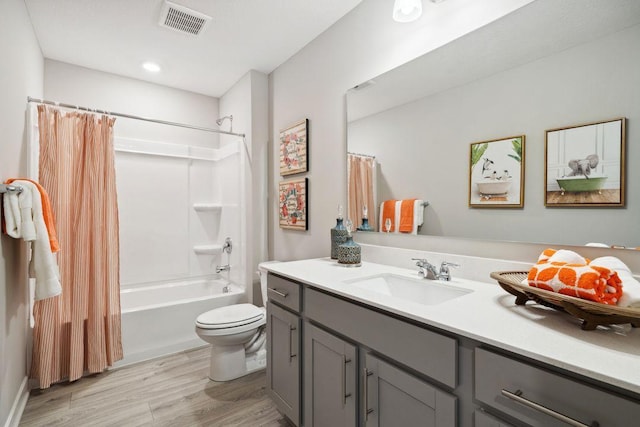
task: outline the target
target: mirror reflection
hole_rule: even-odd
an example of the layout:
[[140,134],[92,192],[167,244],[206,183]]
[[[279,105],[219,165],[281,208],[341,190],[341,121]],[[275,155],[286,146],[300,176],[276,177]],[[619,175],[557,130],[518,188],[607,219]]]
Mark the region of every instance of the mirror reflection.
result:
[[[640,247],[640,229],[637,225],[640,209],[635,183],[640,182],[640,150],[634,150],[633,143],[640,134],[634,123],[640,123],[640,87],[637,70],[640,65],[640,50],[636,48],[640,35],[640,1],[616,0],[609,2],[571,1],[537,0],[503,18],[400,67],[357,86],[347,92],[348,170],[349,217],[360,226],[364,208],[368,207],[368,221],[374,230],[385,232],[380,222],[384,201],[418,199],[429,203],[422,212],[423,222],[415,234],[499,240],[579,245],[593,242],[626,247]],[[545,206],[545,131],[614,119],[626,117],[628,148],[621,158],[625,164],[626,196],[621,207]],[[480,209],[470,202],[470,146],[479,141],[502,140],[512,135],[523,135],[526,139],[522,176],[523,205],[506,209],[498,205]]]

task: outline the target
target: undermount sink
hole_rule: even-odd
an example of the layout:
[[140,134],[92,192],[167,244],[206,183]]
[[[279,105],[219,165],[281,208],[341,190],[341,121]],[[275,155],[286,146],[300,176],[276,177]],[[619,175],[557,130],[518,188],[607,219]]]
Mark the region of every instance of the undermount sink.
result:
[[467,294],[473,291],[445,283],[424,279],[414,279],[393,274],[380,274],[374,276],[346,281],[344,282],[353,286],[390,297],[424,305],[435,305]]

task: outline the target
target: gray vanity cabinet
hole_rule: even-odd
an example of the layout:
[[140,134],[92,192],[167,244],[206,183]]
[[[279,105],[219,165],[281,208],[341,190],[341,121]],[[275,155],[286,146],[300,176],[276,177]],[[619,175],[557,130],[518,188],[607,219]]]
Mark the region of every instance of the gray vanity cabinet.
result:
[[304,425],[310,427],[351,427],[356,425],[357,419],[357,351],[356,346],[305,321],[304,328],[304,403]]
[[371,354],[366,354],[365,359],[365,365],[362,376],[363,380],[363,424],[368,427],[420,426],[429,427],[456,427],[456,397],[444,392]]
[[636,400],[632,400],[574,379],[505,355],[479,347],[475,349],[475,398],[484,405],[532,427],[563,427],[567,425],[577,425],[611,427],[626,427],[640,425],[640,403]]
[[512,425],[505,422],[495,417],[488,414],[482,410],[479,409],[474,412],[474,427],[513,427]]
[[299,316],[276,305],[273,301],[268,301],[267,306],[267,388],[269,395],[276,404],[279,410],[291,420],[295,425],[299,425],[300,417],[300,341],[301,320]]

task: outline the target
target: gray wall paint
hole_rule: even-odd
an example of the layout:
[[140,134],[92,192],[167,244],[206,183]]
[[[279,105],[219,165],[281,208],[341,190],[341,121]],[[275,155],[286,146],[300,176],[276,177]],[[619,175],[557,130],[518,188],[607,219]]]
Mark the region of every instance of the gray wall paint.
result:
[[[269,178],[269,251],[271,259],[286,260],[328,256],[330,247],[329,230],[335,225],[336,205],[346,201],[346,139],[345,94],[347,89],[419,56],[528,3],[528,0],[491,0],[480,2],[469,0],[458,0],[459,14],[455,17],[438,14],[437,4],[425,1],[424,8],[428,10],[420,20],[406,25],[398,24],[391,19],[391,4],[385,0],[364,0],[361,4],[278,68],[270,76],[270,133],[272,142]],[[280,180],[278,164],[278,131],[306,117],[310,120],[310,170],[306,175],[309,179],[309,231],[305,232],[279,229],[277,213],[277,185]]]
[[[357,152],[375,154],[379,163],[379,200],[417,197],[431,201],[420,234],[580,245],[593,241],[629,246],[640,246],[640,229],[636,226],[640,211],[636,185],[640,180],[640,152],[634,144],[640,135],[640,89],[638,74],[640,67],[640,51],[637,46],[640,35],[640,25],[527,64],[349,123],[349,150]],[[544,208],[544,164],[545,130],[554,128],[610,119],[627,116],[627,207],[623,209],[600,209]],[[468,207],[469,143],[505,137],[526,134],[525,183],[525,209],[473,209]]]
[[[0,156],[0,180],[20,176],[26,174],[26,96],[42,96],[43,88],[43,58],[29,19],[23,0],[3,0],[0,4],[0,55],[2,62],[0,69]],[[26,269],[21,254],[22,245],[17,241],[2,234],[0,248],[0,425],[5,425],[9,422],[16,422],[19,414],[11,413],[13,405],[21,399],[26,399],[26,394],[20,395],[22,384],[26,385],[27,363],[28,312],[26,284]]]

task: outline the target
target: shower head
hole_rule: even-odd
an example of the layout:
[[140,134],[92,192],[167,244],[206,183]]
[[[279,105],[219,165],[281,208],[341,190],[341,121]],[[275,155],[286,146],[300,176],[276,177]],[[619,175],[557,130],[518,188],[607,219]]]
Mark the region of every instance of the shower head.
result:
[[219,118],[216,120],[216,124],[219,126],[221,126],[225,119],[229,119],[231,122],[231,124],[233,120],[233,116],[231,115],[227,115],[229,116],[226,116]]

